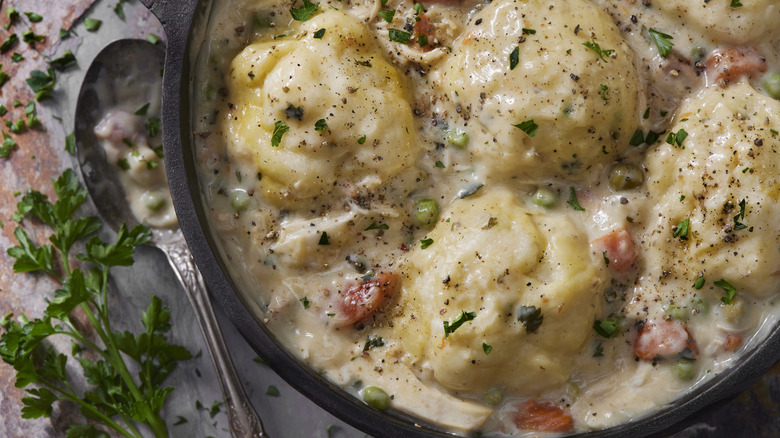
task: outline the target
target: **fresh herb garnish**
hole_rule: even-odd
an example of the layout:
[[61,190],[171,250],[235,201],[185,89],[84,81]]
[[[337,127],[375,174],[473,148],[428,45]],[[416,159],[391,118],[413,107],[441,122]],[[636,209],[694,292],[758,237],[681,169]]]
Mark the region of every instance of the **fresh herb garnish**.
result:
[[272,396],[275,397],[279,397],[280,395],[280,393],[277,387],[273,385],[269,385],[268,389],[267,387],[266,395]]
[[520,129],[526,133],[530,137],[535,137],[538,127],[538,126],[533,119],[529,119],[517,124],[511,125]]
[[383,20],[388,23],[392,23],[396,11],[394,10],[384,11],[386,10],[380,10],[378,13]]
[[445,168],[445,166],[441,161],[437,160],[434,164],[435,167],[440,168]]
[[365,136],[367,135],[364,135],[357,140],[358,144],[362,144],[361,145],[365,143],[367,137]]
[[330,245],[329,237],[325,231],[323,231],[320,236],[320,238],[318,242],[318,245]]
[[510,70],[512,70],[518,65],[519,61],[519,46],[515,46],[515,47],[512,51],[509,56],[510,68]]
[[39,101],[52,97],[52,90],[54,86],[56,78],[55,77],[55,73],[53,69],[49,68],[46,73],[39,70],[33,70],[30,75],[30,76],[26,81],[27,83],[35,93],[36,100]]
[[320,29],[314,32],[313,37],[316,39],[322,39],[326,31],[325,27]]
[[363,231],[366,231],[378,229],[385,230],[389,229],[389,226],[386,224],[378,224],[377,222],[373,222]]
[[608,90],[608,86],[604,85],[605,84],[600,84],[600,90],[601,88],[600,95],[601,99],[607,102],[608,98],[606,94]]
[[90,18],[86,18],[84,21],[85,29],[88,31],[92,32],[96,32],[101,27],[102,23],[102,21],[97,19]]
[[69,67],[76,64],[76,59],[72,51],[68,49],[63,54],[63,55],[50,61],[49,60],[49,65],[53,68],[58,71],[63,71]]
[[631,138],[629,142],[630,146],[638,146],[644,143],[645,141],[644,135],[641,129],[637,129]]
[[610,267],[609,266],[610,261],[607,255],[607,251],[603,251],[602,254],[603,259],[606,267]]
[[488,355],[492,352],[493,348],[492,346],[488,344],[483,342],[482,344],[483,352],[486,354],[484,355]]
[[532,35],[536,33],[536,30],[527,28],[522,28],[522,34],[527,35]]
[[276,121],[275,123],[271,141],[271,146],[277,147],[280,145],[282,138],[290,129],[284,121]]
[[377,336],[375,337],[367,337],[367,338],[362,351],[365,352],[372,348],[374,348],[381,347],[385,345],[385,343],[382,337]]
[[6,158],[10,156],[11,152],[17,148],[17,144],[13,138],[8,134],[2,131],[3,140],[1,145],[0,143],[0,158]]
[[739,203],[740,209],[739,213],[733,217],[734,225],[733,230],[736,231],[748,228],[747,226],[740,221],[744,220],[746,207],[746,199],[743,198]]
[[667,137],[666,140],[667,143],[675,147],[675,145],[684,149],[683,142],[687,138],[688,134],[684,129],[681,129],[677,132],[670,132]]
[[418,37],[418,44],[422,47],[427,46],[428,44],[428,36],[425,34],[420,34]]
[[585,210],[579,203],[576,192],[575,188],[572,186],[570,186],[569,191],[569,198],[568,203],[574,210],[579,211],[585,211]]
[[24,14],[26,15],[31,23],[37,23],[43,20],[42,16],[34,12],[25,12]]
[[518,307],[517,316],[517,320],[524,323],[527,335],[536,331],[541,325],[543,321],[543,316],[541,312],[541,308],[537,308],[534,306],[523,306]]
[[602,49],[599,44],[592,39],[590,42],[583,42],[582,44],[589,49],[595,52],[599,57],[602,60],[606,63],[609,60],[606,58],[616,51],[613,49]]
[[160,118],[154,117],[150,117],[146,122],[144,126],[147,134],[149,138],[157,136],[161,131],[162,127]]
[[434,242],[434,240],[430,238],[426,238],[428,239],[421,239],[420,242],[421,243],[420,247],[421,249],[425,249],[431,246]]
[[702,289],[705,283],[705,279],[702,275],[695,280],[695,281],[692,286],[693,288],[698,290]]
[[727,294],[721,297],[721,301],[726,304],[731,304],[736,294],[736,288],[724,279],[721,279],[713,283],[714,285],[724,290]]
[[682,240],[687,240],[690,230],[690,219],[686,218],[677,225],[674,229],[673,233],[673,237],[678,237]]
[[162,41],[161,37],[160,37],[155,34],[149,33],[146,37],[146,41],[147,41],[152,44],[156,45]]
[[447,321],[443,322],[445,337],[445,339],[451,334],[453,333],[466,322],[474,320],[477,316],[475,312],[470,312],[462,311],[461,314],[456,317],[451,324]]
[[739,1],[741,0],[731,0],[730,7],[732,8],[736,8],[741,7],[744,5]]
[[[303,0],[303,6],[299,8],[290,8],[290,14],[295,20],[304,22],[308,20],[314,13],[317,9],[320,3],[318,2],[313,4],[310,0]],[[293,3],[293,7],[297,2],[297,0]]]
[[412,34],[408,32],[396,29],[391,29],[388,31],[389,39],[392,41],[398,42],[404,44],[408,44],[411,39]]
[[325,119],[320,119],[315,122],[315,131],[322,131],[328,129],[328,127],[327,123]]
[[[62,285],[47,302],[42,318],[30,319],[20,314],[16,321],[4,316],[0,321],[4,331],[0,338],[0,357],[16,369],[16,386],[22,388],[34,383],[39,387],[26,389],[28,395],[22,399],[22,418],[51,417],[55,401],[74,402],[88,418],[125,436],[137,436],[136,423],[146,423],[156,437],[168,436],[165,423],[160,414],[163,404],[174,388],[162,384],[178,362],[192,357],[185,348],[169,343],[166,335],[171,329],[170,312],[155,295],[141,318],[144,330],[138,335],[110,327],[108,286],[109,272],[112,267],[132,265],[135,248],[151,240],[150,230],[142,225],[129,230],[122,224],[114,242],[106,243],[96,235],[101,226],[99,218],[74,216],[86,199],[87,191],[80,187],[75,172],[69,168],[53,184],[58,200],[52,204],[42,192],[29,189],[18,203],[15,219],[20,222],[29,214],[54,230],[49,244],[39,245],[31,239],[22,227],[18,226],[14,232],[19,245],[8,249],[8,255],[15,259],[14,272],[41,272],[49,275]],[[53,335],[63,335],[75,342],[70,356],[79,363],[91,387],[83,392],[74,389],[66,371],[69,357],[58,353],[46,342]],[[67,432],[68,436],[98,436],[94,425],[72,424]],[[77,308],[87,318],[89,327],[73,323]],[[85,240],[84,251],[73,257],[71,250],[76,242]],[[93,266],[88,271],[72,264],[74,257]],[[95,333],[100,341],[94,341],[85,333]],[[129,369],[139,370],[135,377]],[[59,264],[53,261],[59,254]]]
[[17,52],[16,52],[11,56],[11,60],[16,63],[20,62],[20,61],[24,60],[24,56]]
[[616,320],[596,320],[594,322],[593,329],[601,336],[605,338],[610,338],[616,333],[617,329],[617,324]]
[[32,44],[43,41],[45,38],[45,36],[35,34],[33,31],[29,30],[29,31],[22,33],[22,39],[25,43]]
[[150,105],[150,102],[148,102],[145,104],[137,110],[136,110],[134,114],[137,115],[142,116],[146,116],[148,109]]
[[310,305],[310,301],[309,300],[305,295],[303,298],[299,299],[299,300],[302,304],[304,308],[305,309],[309,309]]
[[671,41],[673,37],[667,34],[658,31],[652,28],[648,30],[651,40],[655,43],[660,55],[665,58],[667,57],[672,53],[672,49],[674,45]]
[[0,46],[0,53],[4,53],[11,49],[14,45],[18,43],[18,35],[14,33],[14,34],[9,35],[3,42]]

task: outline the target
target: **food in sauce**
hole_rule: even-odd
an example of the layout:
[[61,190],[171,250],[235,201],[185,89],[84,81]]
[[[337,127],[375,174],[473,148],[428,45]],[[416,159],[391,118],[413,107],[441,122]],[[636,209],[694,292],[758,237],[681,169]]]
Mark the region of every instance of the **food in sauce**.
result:
[[365,1],[281,2],[238,0],[214,3],[207,41],[197,57],[194,124],[199,172],[211,224],[231,274],[260,318],[292,353],[376,409],[396,409],[456,433],[561,434],[605,428],[647,416],[731,366],[775,324],[780,277],[779,177],[780,117],[780,35],[776,32],[780,6],[769,0],[700,3],[692,0],[645,3],[623,0]]

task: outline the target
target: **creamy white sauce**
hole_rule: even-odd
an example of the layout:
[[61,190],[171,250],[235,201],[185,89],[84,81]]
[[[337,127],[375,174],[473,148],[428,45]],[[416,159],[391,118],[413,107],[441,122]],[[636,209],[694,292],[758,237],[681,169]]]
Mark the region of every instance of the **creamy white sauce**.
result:
[[[377,386],[393,397],[390,406],[456,432],[478,431],[509,434],[562,433],[609,427],[651,414],[733,364],[776,324],[780,274],[779,183],[780,107],[766,78],[780,71],[777,32],[742,32],[775,25],[780,9],[771,1],[748,2],[739,10],[707,5],[713,13],[697,14],[694,0],[646,6],[640,2],[607,0],[530,1],[496,0],[491,3],[425,3],[422,16],[410,1],[323,2],[306,22],[292,20],[288,4],[245,0],[216,4],[196,74],[196,153],[211,224],[232,274],[262,319],[292,352],[359,397],[366,386]],[[662,57],[649,29],[673,43],[673,52]],[[412,34],[408,45],[389,38],[404,29]],[[429,51],[416,44],[426,22]],[[632,176],[634,185],[614,173],[621,165]],[[555,426],[534,424],[539,417],[558,421]],[[436,204],[439,213],[418,209]]]

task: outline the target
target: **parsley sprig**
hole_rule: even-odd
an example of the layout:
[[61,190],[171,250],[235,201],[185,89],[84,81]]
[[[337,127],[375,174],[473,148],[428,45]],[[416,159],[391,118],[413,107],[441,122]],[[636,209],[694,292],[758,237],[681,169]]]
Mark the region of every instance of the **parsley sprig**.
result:
[[[16,273],[43,272],[62,284],[47,301],[47,306],[42,317],[30,319],[22,313],[14,321],[9,314],[0,319],[0,357],[16,370],[16,387],[26,388],[27,395],[23,399],[22,418],[50,417],[54,403],[60,401],[75,403],[87,418],[126,437],[141,437],[137,423],[146,423],[156,437],[168,437],[165,423],[160,415],[163,404],[174,388],[163,385],[164,380],[174,369],[178,361],[189,359],[192,355],[183,347],[169,343],[166,334],[171,328],[169,311],[155,295],[141,318],[145,331],[138,334],[113,329],[109,323],[108,281],[111,267],[132,265],[135,248],[148,242],[152,235],[146,226],[121,227],[114,243],[103,242],[96,234],[102,225],[96,217],[76,216],[76,212],[86,199],[87,191],[80,187],[74,171],[68,168],[53,184],[58,200],[52,203],[39,191],[29,189],[18,203],[14,219],[20,222],[31,215],[54,230],[49,244],[37,245],[20,225],[13,232],[19,244],[6,250],[15,261],[13,268]],[[66,371],[68,359],[75,359],[80,365],[87,382],[92,387],[82,391],[74,388]],[[56,352],[47,340],[56,334],[72,339],[74,347],[71,356]],[[71,424],[66,436],[99,436],[102,432],[92,424]],[[89,270],[72,265],[72,250],[77,242],[86,240],[84,250],[75,255]],[[87,329],[76,323],[73,313],[76,309],[88,319],[91,326]],[[134,377],[130,369],[140,370]],[[86,334],[94,333],[98,339]],[[59,253],[59,263],[54,262]]]

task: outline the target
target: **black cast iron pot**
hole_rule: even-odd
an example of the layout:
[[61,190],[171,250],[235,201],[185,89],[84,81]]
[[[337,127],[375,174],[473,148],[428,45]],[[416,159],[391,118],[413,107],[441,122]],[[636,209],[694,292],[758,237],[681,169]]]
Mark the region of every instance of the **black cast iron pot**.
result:
[[[315,371],[286,351],[257,316],[252,314],[218,254],[217,245],[208,228],[203,199],[197,179],[191,123],[191,106],[193,101],[192,62],[203,41],[212,1],[226,0],[141,0],[160,20],[168,37],[163,83],[162,115],[165,164],[175,208],[181,228],[212,295],[247,341],[283,379],[323,408],[359,429],[376,437],[452,437],[450,433],[398,412],[381,412],[368,406],[319,375]],[[726,401],[747,388],[780,360],[780,326],[775,326],[764,342],[745,351],[737,364],[668,406],[659,407],[657,412],[641,420],[604,430],[578,434],[582,438],[665,436],[695,420],[696,415],[718,403]]]

